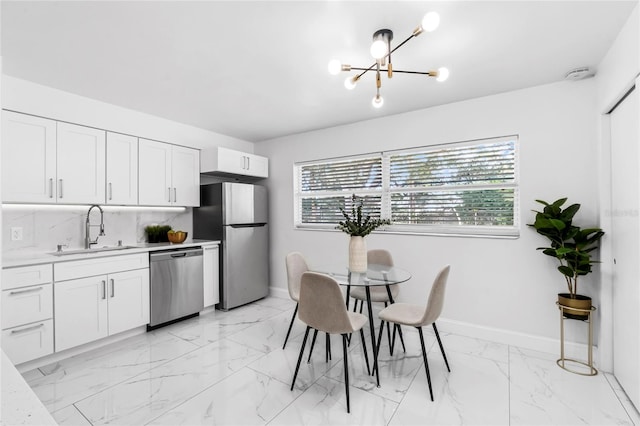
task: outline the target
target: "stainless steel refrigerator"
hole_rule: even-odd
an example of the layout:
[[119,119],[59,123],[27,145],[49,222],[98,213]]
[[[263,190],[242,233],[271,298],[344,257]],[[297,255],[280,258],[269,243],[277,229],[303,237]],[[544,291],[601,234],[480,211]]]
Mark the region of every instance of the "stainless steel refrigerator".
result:
[[220,300],[219,309],[228,310],[249,303],[267,296],[269,291],[268,205],[266,188],[258,185],[239,183],[225,182],[201,186],[201,206],[193,209],[193,219],[194,239],[221,240],[220,289]]

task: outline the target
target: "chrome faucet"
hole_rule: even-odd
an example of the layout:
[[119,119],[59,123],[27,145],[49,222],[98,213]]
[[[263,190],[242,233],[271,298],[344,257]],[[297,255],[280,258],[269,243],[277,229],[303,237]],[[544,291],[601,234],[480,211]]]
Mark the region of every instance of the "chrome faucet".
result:
[[[84,248],[89,249],[92,244],[97,244],[99,236],[105,236],[104,227],[104,220],[103,215],[104,213],[102,209],[99,205],[91,205],[87,213],[85,227],[85,241]],[[100,212],[100,225],[91,225],[90,220],[90,214],[93,208],[98,208]],[[100,231],[96,239],[92,241],[90,237],[90,228],[93,226],[99,226]]]

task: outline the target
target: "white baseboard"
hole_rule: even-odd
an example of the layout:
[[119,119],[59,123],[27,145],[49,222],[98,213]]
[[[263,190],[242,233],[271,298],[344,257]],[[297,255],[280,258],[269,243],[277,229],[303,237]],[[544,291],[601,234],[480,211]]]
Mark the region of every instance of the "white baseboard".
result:
[[[542,352],[559,355],[560,351],[560,340],[502,329],[476,325],[468,323],[440,318],[437,322],[439,331],[446,332],[480,339],[537,351]],[[583,354],[586,360],[587,348],[587,344],[565,341],[565,353],[570,354],[576,353]],[[594,347],[593,353],[594,357],[594,364],[597,364],[597,347]]]
[[289,299],[290,297],[288,291],[288,289],[284,288],[270,286],[269,289],[270,293],[268,293],[272,296],[280,298]]

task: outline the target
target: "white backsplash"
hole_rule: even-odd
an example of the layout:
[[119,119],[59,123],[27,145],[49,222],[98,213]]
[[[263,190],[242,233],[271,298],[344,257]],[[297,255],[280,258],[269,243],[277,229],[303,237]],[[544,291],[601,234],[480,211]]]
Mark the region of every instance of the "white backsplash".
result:
[[[70,249],[82,248],[84,244],[86,213],[88,209],[58,210],[34,207],[17,210],[10,208],[4,208],[2,214],[2,234],[3,238],[2,247],[3,253],[7,253],[20,250],[55,251],[58,244],[65,244]],[[105,236],[99,237],[98,246],[109,245],[116,245],[120,239],[124,245],[133,245],[146,242],[145,227],[152,224],[163,225],[170,225],[173,229],[187,231],[191,239],[193,230],[192,211],[191,207],[183,211],[137,211],[127,210],[117,211],[105,210],[104,215]],[[23,239],[19,241],[11,241],[11,227],[22,227]],[[91,224],[100,224],[100,215],[98,209],[93,208],[91,215]],[[94,240],[99,231],[99,227],[91,227],[91,238]]]

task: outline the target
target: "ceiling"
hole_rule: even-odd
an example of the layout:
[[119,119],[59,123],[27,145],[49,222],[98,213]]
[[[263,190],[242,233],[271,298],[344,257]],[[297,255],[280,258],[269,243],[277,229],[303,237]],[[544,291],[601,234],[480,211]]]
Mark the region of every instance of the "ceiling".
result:
[[[4,74],[256,143],[281,136],[360,121],[562,80],[569,69],[586,66],[596,68],[638,1],[376,1],[54,1],[3,1],[1,5],[1,50]],[[433,33],[423,33],[393,54],[394,68],[425,71],[446,65],[452,76],[443,84],[425,76],[397,74],[390,80],[383,76],[381,93],[386,102],[380,110],[370,105],[375,92],[375,75],[368,72],[352,92],[342,86],[347,72],[334,77],[327,72],[327,62],[334,57],[354,66],[368,67],[373,61],[368,53],[373,32],[384,27],[395,31],[392,47],[410,35],[426,11],[436,10],[441,16],[440,27]]]

